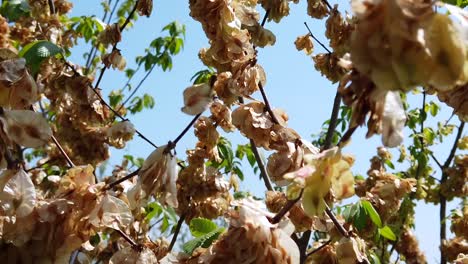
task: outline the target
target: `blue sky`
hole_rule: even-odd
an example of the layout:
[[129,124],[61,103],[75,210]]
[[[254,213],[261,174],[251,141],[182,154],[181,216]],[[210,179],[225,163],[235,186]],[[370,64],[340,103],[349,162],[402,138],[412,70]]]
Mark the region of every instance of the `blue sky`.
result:
[[[195,72],[205,68],[198,58],[198,50],[209,45],[200,24],[189,17],[188,1],[155,1],[151,18],[140,17],[131,30],[123,32],[123,40],[118,46],[123,56],[127,58],[127,65],[136,69],[133,57],[144,54],[144,50],[152,40],[161,35],[161,29],[167,24],[176,20],[186,25],[185,49],[173,59],[173,69],[169,73],[158,69],[149,77],[138,94],[149,93],[155,97],[155,108],[130,117],[133,124],[144,134],[158,145],[166,144],[169,140],[174,139],[192,118],[179,110],[183,105],[182,91],[191,84],[190,79]],[[324,34],[324,22],[310,18],[307,14],[306,1],[302,1],[298,4],[291,4],[290,15],[277,24],[273,22],[267,22],[266,27],[275,34],[277,40],[274,46],[259,50],[258,61],[264,67],[267,77],[266,91],[273,107],[285,109],[289,116],[289,126],[297,131],[304,139],[311,140],[311,134],[319,133],[322,122],[330,117],[336,87],[318,73],[314,68],[312,59],[303,53],[296,50],[294,44],[296,37],[307,33],[304,22],[308,23],[315,36],[327,44]],[[434,206],[418,203],[416,221],[416,233],[429,262],[434,264],[439,258],[438,242],[439,232],[439,208]],[[369,160],[376,152],[376,147],[381,145],[380,136],[375,136],[369,139],[365,139],[366,128],[360,128],[353,137],[351,144],[346,147],[342,152],[354,154],[357,159],[352,171],[364,175],[369,167]],[[136,136],[125,149],[120,151],[112,150],[110,165],[119,164],[124,153],[145,158],[154,148]],[[112,89],[118,89],[126,82],[125,73],[108,69],[100,86],[107,93]],[[72,16],[89,15],[102,16],[102,10],[99,10],[98,1],[72,1],[74,5]],[[258,196],[263,196],[265,188],[249,167],[245,166],[246,180],[240,185]],[[192,148],[197,143],[192,131],[178,143],[177,152],[183,155],[186,149]],[[89,51],[90,45],[81,46],[75,49],[70,60],[78,64],[84,64],[83,53]],[[232,140],[233,144],[245,144],[249,142],[236,132],[229,134],[221,134]],[[445,159],[450,146],[437,146],[434,150],[437,157],[441,160]],[[410,103],[419,106],[423,99],[419,96],[410,96]],[[316,42],[314,54],[326,52]],[[451,115],[449,110],[444,110],[440,115],[441,120]],[[342,11],[350,6],[344,1],[339,3]],[[138,75],[134,79],[137,83],[142,76]],[[259,94],[253,94],[257,98],[261,98]],[[455,207],[453,202],[448,209]],[[446,142],[452,142],[451,138]],[[332,5],[337,2],[331,1]]]

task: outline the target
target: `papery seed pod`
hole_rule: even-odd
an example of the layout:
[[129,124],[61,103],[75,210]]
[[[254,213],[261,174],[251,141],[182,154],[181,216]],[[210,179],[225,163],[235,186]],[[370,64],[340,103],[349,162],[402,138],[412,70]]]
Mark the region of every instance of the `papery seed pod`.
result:
[[124,70],[126,66],[126,62],[125,58],[121,56],[120,50],[117,49],[108,54],[104,54],[102,58],[102,61],[106,68],[110,68],[112,66],[113,69],[117,68],[118,70],[122,71]]
[[137,4],[137,11],[140,16],[145,16],[149,17],[151,14],[153,7],[153,0],[139,0]]
[[304,52],[308,55],[312,54],[314,48],[313,43],[311,39],[310,34],[308,34],[301,36],[297,37],[296,41],[294,43],[296,47],[297,50],[304,50]]
[[196,115],[201,113],[207,109],[212,101],[213,94],[212,91],[212,87],[206,83],[201,84],[196,84],[185,89],[183,94],[184,98],[184,106],[181,110],[185,113],[189,115]]

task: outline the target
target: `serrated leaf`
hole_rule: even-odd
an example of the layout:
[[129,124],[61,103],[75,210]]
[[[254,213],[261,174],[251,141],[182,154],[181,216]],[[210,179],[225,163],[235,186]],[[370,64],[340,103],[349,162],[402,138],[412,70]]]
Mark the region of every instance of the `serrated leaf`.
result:
[[218,228],[216,224],[210,220],[209,219],[201,218],[195,218],[190,221],[190,225],[189,226],[191,234],[195,237],[200,237],[209,233],[217,229]]
[[182,247],[183,251],[186,253],[191,255],[194,250],[199,247],[201,247],[208,248],[213,242],[215,240],[219,237],[219,235],[223,233],[225,229],[223,228],[217,228],[217,229],[209,233],[199,237],[197,237],[185,243]]
[[394,241],[396,240],[396,236],[392,230],[387,225],[379,229],[379,234],[384,237],[388,239],[389,240]]
[[370,218],[373,223],[378,227],[382,227],[382,223],[380,217],[378,213],[369,201],[363,200],[362,199],[361,204],[362,206]]
[[32,74],[35,75],[38,71],[41,63],[48,57],[57,55],[62,53],[63,51],[60,47],[48,41],[41,40],[41,41],[32,42],[27,45],[20,51],[18,55],[26,60],[27,65],[31,68]]

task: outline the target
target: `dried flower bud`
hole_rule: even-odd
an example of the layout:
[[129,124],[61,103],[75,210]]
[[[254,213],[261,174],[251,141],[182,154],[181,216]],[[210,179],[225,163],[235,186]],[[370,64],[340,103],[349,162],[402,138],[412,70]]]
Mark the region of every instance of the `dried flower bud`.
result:
[[48,142],[52,135],[52,131],[46,119],[39,113],[28,110],[10,110],[12,111],[5,110],[3,114],[0,118],[3,124],[3,129],[6,134],[11,140],[20,145],[34,148],[42,146]]
[[358,238],[352,238],[354,237],[347,238],[343,237],[339,242],[336,248],[336,251],[339,263],[347,264],[362,263],[366,259],[365,251],[365,242]]
[[229,107],[228,107],[224,104],[218,101],[216,101],[211,104],[210,109],[212,116],[211,114],[211,119],[212,119],[226,132],[231,132],[235,130],[235,126],[232,124],[231,111]]
[[315,63],[314,67],[323,75],[328,79],[334,83],[340,81],[342,77],[346,74],[347,70],[343,68],[338,64],[339,60],[335,53],[321,53],[312,57]]
[[295,42],[296,49],[299,51],[302,50],[308,55],[312,54],[314,48],[313,43],[311,39],[310,34],[308,34],[301,36],[297,37],[297,38]]
[[105,30],[101,32],[100,33],[98,37],[98,41],[107,47],[109,44],[114,45],[119,42],[121,41],[121,35],[120,28],[118,24],[119,23],[116,23],[111,25],[107,25]]
[[152,194],[163,204],[168,205],[174,208],[178,207],[177,198],[177,191],[176,184],[178,173],[177,161],[175,156],[166,151],[167,146],[165,145],[160,147],[151,153],[144,162],[139,173],[138,184],[133,188],[140,188],[144,192],[142,197],[146,197]]
[[402,143],[404,137],[403,134],[403,129],[405,125],[406,120],[406,116],[400,96],[398,92],[389,91],[385,97],[385,101],[382,122],[382,141],[385,146],[390,147],[396,147]]
[[121,200],[108,194],[106,194],[95,208],[90,212],[89,217],[89,223],[98,228],[107,227],[115,229],[125,228],[131,224],[133,220],[132,214],[127,204]]
[[112,66],[113,69],[117,69],[116,68],[121,71],[123,71],[124,70],[126,66],[126,62],[125,58],[121,56],[120,50],[116,49],[117,50],[113,50],[111,53],[103,55],[102,60],[103,64],[107,67],[105,68],[109,68]]
[[141,251],[133,248],[134,247],[127,247],[117,251],[109,260],[109,264],[122,264],[133,263],[138,264],[142,263],[149,264],[158,264],[157,258],[151,250],[147,248],[145,248]]
[[140,16],[145,16],[149,17],[151,14],[153,7],[153,0],[139,0],[137,4],[137,11]]
[[314,18],[319,19],[320,19],[326,16],[329,12],[327,5],[326,6],[325,1],[321,0],[307,0],[308,5],[307,8],[308,15],[309,15]]
[[17,171],[5,170],[0,176],[0,208],[5,215],[8,216],[24,217],[32,213],[36,204],[36,193],[34,185],[29,176],[23,169],[18,169]]
[[272,20],[278,23],[280,22],[282,18],[289,15],[290,8],[289,5],[288,0],[260,0],[259,2],[265,10],[269,10],[269,14],[268,19],[270,21]]
[[273,225],[269,222],[267,217],[272,217],[272,214],[262,210],[259,202],[249,199],[245,199],[235,204],[239,207],[239,211],[232,211],[230,214],[230,226],[228,231],[214,244],[200,256],[200,260],[204,263],[273,263],[298,264],[300,259],[297,245],[290,237],[290,233],[282,229],[277,225]]
[[119,122],[113,125],[109,128],[107,129],[106,134],[109,139],[109,143],[114,146],[118,148],[122,148],[125,146],[125,142],[126,142],[132,139],[135,132],[136,131],[133,125],[130,121],[122,121],[124,122]]
[[0,105],[6,107],[10,107],[14,109],[24,109],[28,107],[39,99],[38,87],[35,82],[26,69],[26,62],[24,58],[18,59],[8,59],[0,62]]
[[184,99],[184,106],[181,110],[185,113],[189,115],[196,115],[201,113],[207,109],[212,101],[212,95],[213,97],[212,88],[207,82],[202,84],[196,84],[185,89],[183,93]]
[[350,168],[352,164],[352,160],[342,155],[339,149],[336,147],[317,154],[310,154],[304,155],[306,166],[294,172],[288,173],[283,178],[292,181],[287,190],[288,199],[295,199],[304,188],[302,202],[305,212],[310,216],[320,215],[324,212],[326,205],[324,198],[331,190],[335,198],[340,199],[346,198],[354,195],[354,178],[351,173]]

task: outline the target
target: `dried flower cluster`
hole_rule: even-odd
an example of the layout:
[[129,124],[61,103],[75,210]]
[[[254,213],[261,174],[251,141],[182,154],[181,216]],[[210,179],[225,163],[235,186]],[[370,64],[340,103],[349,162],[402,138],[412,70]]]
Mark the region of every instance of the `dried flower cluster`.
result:
[[[386,264],[393,256],[385,253],[390,243],[406,263],[427,263],[411,228],[414,221],[414,199],[444,203],[467,195],[468,155],[456,153],[456,145],[443,166],[424,144],[432,145],[430,129],[425,130],[422,115],[427,105],[420,111],[421,133],[414,132],[415,146],[411,146],[410,168],[407,174],[387,171],[385,166],[393,168],[391,153],[383,147],[379,148],[365,179],[354,177],[352,172],[353,156],[342,154],[343,143],[333,148],[338,114],[332,114],[324,144],[319,150],[288,126],[288,115],[282,109],[273,109],[266,98],[266,71],[257,61],[257,48],[276,44],[276,36],[263,25],[267,21],[279,22],[291,12],[290,4],[299,0],[189,0],[190,15],[202,24],[210,45],[200,51],[199,58],[215,72],[206,82],[193,84],[184,90],[182,112],[194,116],[193,121],[175,140],[157,148],[143,161],[129,157],[112,171],[112,176],[98,182],[95,169],[109,158],[109,146],[123,149],[136,133],[145,138],[127,118],[124,104],[115,110],[105,102],[99,85],[107,68],[126,70],[125,52],[117,48],[125,29],[136,16],[151,16],[153,0],[125,1],[118,10],[119,22],[108,25],[85,17],[67,18],[72,4],[65,0],[30,0],[13,7],[16,1],[3,1],[0,13],[0,111],[0,259],[13,263],[162,263],[291,263],[368,263],[371,256]],[[349,120],[343,110],[340,121],[349,124],[348,136],[358,126],[367,123],[367,137],[381,133],[383,145],[393,147],[401,145],[407,120],[414,127],[414,116],[405,115],[406,103],[399,95],[422,86],[427,94],[436,94],[441,101],[452,107],[461,120],[467,121],[468,45],[466,11],[453,6],[422,0],[351,0],[352,18],[324,0],[307,0],[307,14],[316,19],[325,19],[325,35],[329,41],[330,51],[321,43],[328,53],[314,54],[313,32],[296,38],[295,47],[311,56],[316,70],[338,86],[339,96],[352,113]],[[263,203],[239,191],[237,161],[229,160],[232,149],[227,150],[218,128],[226,132],[238,131],[250,141],[249,163],[255,158],[268,190]],[[448,261],[467,263],[468,207],[464,203],[461,211],[452,212],[451,228],[455,238],[441,238],[441,252]],[[95,45],[85,68],[68,63],[64,55],[83,38]],[[191,221],[223,218],[228,229],[218,228],[216,236],[207,237],[197,233]],[[186,161],[177,159],[175,148],[192,124],[197,141],[194,147],[186,151]],[[183,246],[184,252],[174,253],[174,244],[184,221],[196,238]],[[428,174],[432,170],[425,160],[431,154],[441,168],[442,177],[438,185]],[[458,150],[468,149],[467,137],[462,135],[463,122],[456,135]],[[360,200],[352,205],[339,206],[335,204],[356,194]],[[176,224],[171,244],[164,237],[171,226],[167,214]],[[265,165],[258,156],[257,146],[270,152]],[[102,68],[96,86],[92,82],[100,59]],[[163,221],[161,232],[150,232],[154,222]],[[345,214],[342,208],[360,208],[358,213]],[[432,137],[442,140],[446,133],[439,129]],[[30,169],[25,160],[38,160],[38,166]],[[451,16],[435,10],[436,5],[450,11]],[[265,19],[261,20],[258,5],[265,10]],[[130,173],[130,163],[142,166]],[[165,215],[158,220],[152,219],[154,214]],[[254,98],[261,91],[263,102]],[[32,47],[38,43],[44,45],[36,50]],[[311,233],[315,241],[308,247]],[[194,242],[198,248],[187,250]],[[149,235],[159,236],[153,242]],[[340,112],[338,103],[333,112]]]

